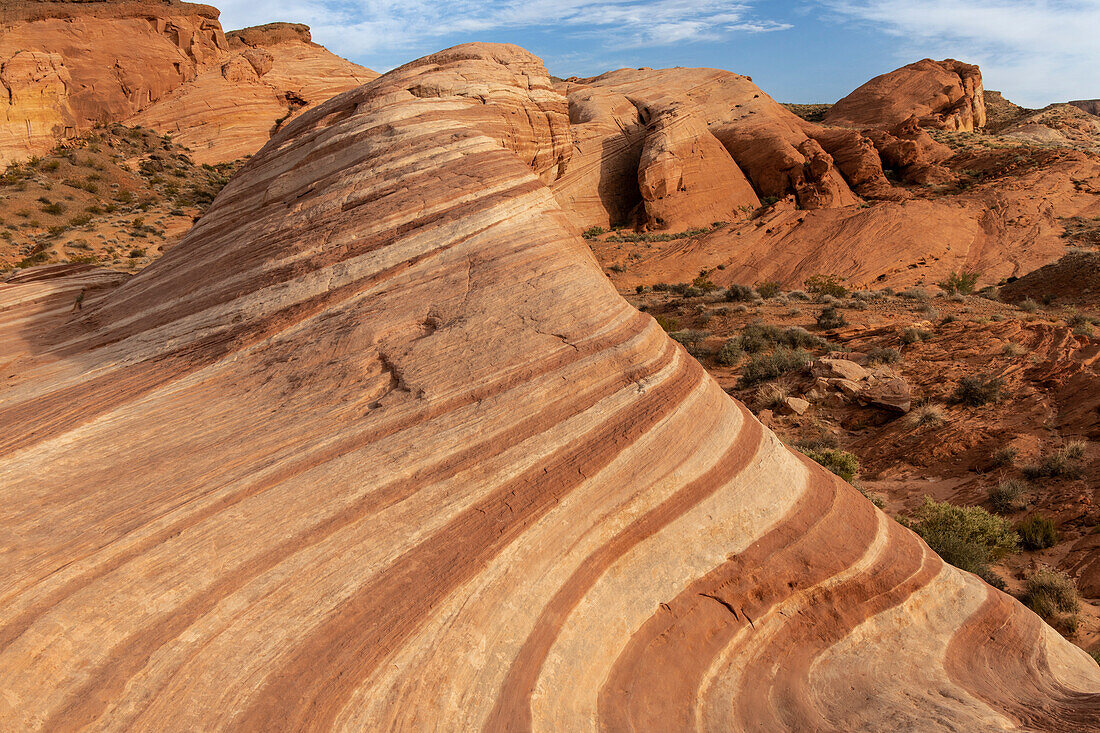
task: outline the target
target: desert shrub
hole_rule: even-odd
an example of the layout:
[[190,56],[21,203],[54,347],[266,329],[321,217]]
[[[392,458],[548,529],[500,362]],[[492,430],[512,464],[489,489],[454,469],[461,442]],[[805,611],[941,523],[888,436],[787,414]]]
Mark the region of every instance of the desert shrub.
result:
[[723,366],[734,366],[740,362],[744,355],[744,352],[740,345],[739,339],[735,338],[729,338],[719,350],[716,356],[716,361]]
[[756,299],[757,295],[756,291],[752,287],[736,284],[731,284],[726,291],[726,300],[732,302],[751,301]]
[[847,482],[851,482],[858,476],[859,470],[858,460],[854,454],[846,451],[831,449],[822,449],[818,450],[809,450],[805,452],[807,456]]
[[1002,350],[1003,354],[1010,357],[1016,357],[1022,355],[1026,350],[1021,345],[1010,342],[1011,343],[1006,343]]
[[792,348],[824,348],[828,343],[825,339],[814,335],[802,327],[794,326],[783,330],[778,339],[778,343]]
[[779,283],[774,281],[764,281],[756,284],[756,290],[761,297],[767,299],[777,296],[781,291]]
[[760,322],[754,322],[743,327],[739,338],[741,347],[745,352],[755,353],[763,351],[779,344],[783,331],[781,327]]
[[930,296],[928,292],[920,288],[910,287],[898,294],[902,298],[921,301],[927,300]]
[[790,387],[782,382],[771,382],[763,385],[758,391],[756,395],[756,401],[761,409],[777,409],[781,407],[786,399],[791,395]]
[[1036,301],[1030,298],[1026,298],[1018,304],[1019,309],[1029,313],[1035,313],[1038,309],[1039,305]]
[[145,250],[141,248],[133,248],[129,253],[129,258],[134,259],[140,258],[145,256]]
[[906,415],[905,419],[907,424],[914,427],[922,427],[924,426],[935,427],[942,425],[945,421],[944,411],[942,406],[933,404],[925,404],[915,408]]
[[1017,550],[1018,538],[1008,521],[979,507],[962,507],[926,498],[924,503],[913,516],[903,522],[923,538],[928,545],[948,563],[967,571],[979,574],[988,572],[989,564]]
[[787,293],[788,298],[796,300],[808,301],[811,300],[810,296],[805,291],[799,290],[794,290]]
[[65,212],[65,205],[59,202],[53,202],[49,203],[46,203],[40,206],[40,210],[44,213],[52,215],[59,215]]
[[953,395],[955,401],[971,406],[981,406],[993,402],[999,401],[1004,384],[1001,378],[984,375],[973,375],[960,378]]
[[1016,530],[1025,549],[1032,550],[1046,549],[1056,544],[1059,538],[1059,534],[1053,520],[1034,513],[1026,518],[1017,525]]
[[867,362],[870,364],[892,364],[901,360],[901,354],[897,349],[876,347],[870,350],[867,354]]
[[779,197],[775,196],[765,196],[760,199],[761,207],[767,207],[773,205],[779,201]]
[[656,315],[655,320],[661,328],[667,332],[673,332],[677,330],[679,323],[677,319],[670,316]]
[[1042,568],[1027,576],[1022,602],[1046,620],[1057,619],[1059,614],[1068,614],[1075,617],[1079,611],[1079,597],[1075,583],[1069,576],[1059,571]]
[[86,225],[92,221],[92,217],[89,213],[84,213],[70,219],[69,225],[73,227],[77,227]]
[[711,292],[719,288],[713,283],[705,273],[702,273],[692,281],[692,286],[706,293]]
[[812,334],[800,327],[792,327],[784,328],[775,325],[758,322],[753,322],[743,327],[739,339],[740,346],[744,351],[752,353],[761,352],[776,346],[785,346],[791,348],[817,348],[826,346],[827,342],[823,339]]
[[1064,478],[1073,479],[1080,478],[1084,473],[1083,467],[1073,455],[1083,455],[1083,449],[1080,454],[1075,450],[1071,450],[1067,447],[1044,457],[1038,462],[1023,467],[1022,471],[1026,477],[1032,480],[1043,478]]
[[1018,449],[1013,446],[1005,446],[994,451],[991,457],[993,467],[1005,467],[1013,465],[1018,455]]
[[848,290],[835,275],[815,275],[805,280],[804,285],[805,289],[810,293],[817,295],[825,294],[840,298],[844,297],[848,294]]
[[1085,442],[1080,440],[1075,440],[1066,444],[1062,450],[1067,459],[1074,460],[1079,460],[1083,458],[1085,449]]
[[964,270],[960,272],[952,271],[944,280],[936,283],[941,289],[950,294],[969,294],[973,292],[978,279],[980,275],[976,272]]
[[901,337],[902,344],[908,345],[931,338],[931,334],[927,331],[913,327],[909,327],[902,332]]
[[701,353],[701,345],[703,340],[710,334],[706,331],[694,330],[687,330],[677,331],[669,334],[672,338],[682,344],[691,355],[698,357]]
[[990,490],[989,497],[990,503],[994,511],[999,514],[1006,514],[1019,510],[1022,506],[1021,497],[1025,494],[1026,485],[1019,480],[1011,479],[1000,482],[997,486]]
[[838,311],[834,306],[826,306],[817,317],[816,322],[818,327],[826,330],[840,328],[847,325],[847,321],[843,314]]
[[785,374],[803,369],[811,362],[811,356],[804,350],[781,347],[770,353],[762,353],[754,354],[744,368],[740,378],[742,387],[777,378]]

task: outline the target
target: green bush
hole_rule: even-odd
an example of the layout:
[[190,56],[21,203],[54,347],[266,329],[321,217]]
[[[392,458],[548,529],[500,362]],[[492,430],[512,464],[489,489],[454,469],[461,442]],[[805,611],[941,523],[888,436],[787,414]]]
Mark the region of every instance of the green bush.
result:
[[964,270],[960,272],[952,271],[946,279],[936,284],[946,292],[952,294],[962,294],[964,295],[973,293],[975,286],[980,275],[976,272]]
[[843,314],[838,311],[834,306],[827,306],[821,312],[817,318],[816,322],[818,327],[827,330],[839,328],[847,325],[847,321]]
[[1018,538],[1008,521],[992,514],[980,507],[961,507],[927,498],[912,518],[902,521],[921,536],[929,546],[947,562],[964,570],[978,574],[988,573],[990,563],[996,561],[1017,550]]
[[757,294],[755,289],[745,285],[733,284],[728,287],[726,291],[726,300],[732,302],[751,301],[756,299]]
[[867,354],[867,362],[870,364],[892,364],[901,360],[901,354],[897,349],[889,348],[879,348],[877,347],[870,350]]
[[720,365],[730,367],[734,366],[740,362],[744,355],[744,351],[740,346],[739,339],[735,338],[729,338],[723,345],[717,353],[716,360]]
[[859,472],[859,464],[855,454],[845,451],[830,449],[822,449],[820,450],[811,450],[804,452],[810,458],[849,483],[855,480]]
[[1032,550],[1046,549],[1055,545],[1059,538],[1059,534],[1053,521],[1048,518],[1035,514],[1028,517],[1017,525],[1016,530],[1025,549]]
[[704,339],[710,335],[709,332],[689,329],[669,333],[670,337],[682,344],[691,355],[697,357],[701,355],[701,345]]
[[839,298],[845,297],[848,293],[848,289],[844,286],[836,276],[830,275],[815,275],[804,281],[804,287],[808,292],[819,295],[828,295]]
[[756,290],[762,298],[769,299],[774,297],[780,294],[781,290],[779,283],[774,281],[764,281],[756,284]]
[[667,332],[673,332],[678,330],[679,321],[675,318],[670,316],[656,315],[655,320],[661,328]]
[[999,514],[1007,514],[1022,509],[1021,498],[1025,492],[1026,486],[1022,481],[1011,479],[999,483],[996,487],[991,490],[989,496],[990,503],[994,511]]
[[754,322],[743,327],[739,339],[740,346],[745,352],[755,353],[767,350],[776,346],[785,346],[791,348],[819,348],[828,345],[825,340],[812,334],[800,327],[790,327],[786,328],[760,322]]
[[741,386],[746,386],[776,378],[788,373],[804,369],[811,361],[810,354],[804,350],[781,347],[768,354],[760,353],[753,355],[744,368],[740,377]]
[[708,293],[716,290],[718,286],[713,283],[706,274],[701,274],[693,280],[692,287],[696,288],[704,293]]
[[953,397],[957,402],[971,406],[980,406],[1000,400],[1004,382],[1001,378],[984,375],[974,375],[963,377],[957,384]]
[[1026,578],[1022,601],[1030,608],[1046,620],[1057,619],[1059,614],[1068,614],[1075,617],[1080,608],[1078,592],[1074,581],[1067,575],[1058,571],[1041,568]]

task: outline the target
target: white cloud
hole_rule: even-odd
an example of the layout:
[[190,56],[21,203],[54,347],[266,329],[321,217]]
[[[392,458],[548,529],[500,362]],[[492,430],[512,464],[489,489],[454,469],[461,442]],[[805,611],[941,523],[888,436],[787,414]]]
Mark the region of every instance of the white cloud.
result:
[[825,0],[824,4],[845,17],[867,22],[898,38],[897,57],[908,61],[927,56],[938,58],[950,56],[981,65],[986,88],[997,89],[1017,103],[1035,107],[1071,99],[1100,97],[1100,0]]
[[337,53],[370,62],[372,58],[392,58],[395,52],[420,49],[435,50],[440,38],[462,36],[473,37],[493,30],[553,30],[565,36],[594,38],[602,48],[641,48],[702,41],[717,41],[733,33],[760,33],[790,28],[788,24],[754,17],[749,4],[727,0],[355,0],[278,0],[261,4],[250,0],[221,0],[222,26],[228,29],[280,20],[310,24],[315,39]]

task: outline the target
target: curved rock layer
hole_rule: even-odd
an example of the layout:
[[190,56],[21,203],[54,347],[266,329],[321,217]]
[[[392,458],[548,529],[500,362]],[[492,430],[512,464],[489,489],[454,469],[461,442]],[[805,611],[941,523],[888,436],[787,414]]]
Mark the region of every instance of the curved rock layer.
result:
[[[1083,729],[1100,716],[1100,670],[1018,602],[940,561],[922,542],[829,473],[788,451],[649,318],[628,306],[609,285],[542,178],[569,162],[567,107],[536,58],[515,47],[472,44],[417,61],[302,115],[277,134],[228,186],[184,241],[143,272],[73,315],[60,279],[0,287],[0,330],[15,356],[0,373],[0,475],[4,476],[5,575],[0,600],[0,728],[21,730],[622,729]],[[479,92],[463,95],[463,80],[479,80]]]
[[871,79],[832,106],[823,118],[826,123],[856,127],[887,127],[899,124],[915,115],[922,127],[970,132],[986,125],[986,115],[981,72],[977,66],[950,59],[939,61],[925,59]]
[[[0,164],[46,152],[60,140],[76,137],[96,124],[124,121],[151,126],[195,147],[201,163],[228,160],[253,152],[265,143],[276,123],[301,109],[376,77],[377,73],[338,58],[297,33],[255,33],[236,38],[233,51],[223,33],[215,7],[180,2],[35,2],[13,3],[0,10],[0,83],[5,93],[0,101]],[[264,62],[244,40],[268,40],[273,50],[263,52],[272,59]]]

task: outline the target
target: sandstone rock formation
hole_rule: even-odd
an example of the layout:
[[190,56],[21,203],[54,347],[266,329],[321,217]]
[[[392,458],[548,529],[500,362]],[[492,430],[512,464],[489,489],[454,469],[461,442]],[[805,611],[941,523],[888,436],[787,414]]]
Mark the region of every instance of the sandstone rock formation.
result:
[[855,205],[859,195],[905,199],[905,193],[893,194],[870,140],[853,131],[829,129],[804,121],[763,93],[748,77],[717,69],[655,69],[623,69],[588,79],[570,79],[558,86],[569,101],[575,152],[561,177],[552,185],[559,200],[581,226],[637,225],[671,230],[743,216],[758,205],[760,197],[793,197],[802,208],[813,209]]
[[2,366],[0,472],[5,478],[6,579],[0,610],[0,725],[4,729],[394,729],[890,729],[927,727],[1081,730],[1100,716],[1100,674],[1095,663],[1014,600],[939,560],[914,536],[822,468],[793,454],[727,395],[650,318],[627,306],[602,274],[545,180],[571,165],[566,98],[555,93],[539,60],[516,47],[465,45],[412,63],[305,113],[284,127],[242,170],[180,246],[78,315],[68,315],[68,296],[20,297],[27,284],[0,286],[0,333],[12,356]]
[[950,130],[968,131],[983,127],[986,121],[981,72],[976,66],[951,59],[940,61],[925,59],[872,79],[833,105],[823,119],[826,123],[860,128],[890,126],[901,123],[915,115],[923,127]]
[[304,25],[276,23],[256,28],[230,32],[227,36],[231,51],[217,67],[206,70],[126,121],[172,134],[175,141],[192,149],[197,163],[216,163],[237,159],[253,153],[267,141],[273,131],[297,114],[322,101],[377,77],[377,73],[336,56],[311,40],[308,28]]
[[222,162],[253,152],[266,142],[273,127],[292,113],[376,77],[375,73],[337,57],[309,41],[308,31],[266,29],[225,38],[215,8],[170,0],[159,3],[122,0],[98,0],[94,2],[29,2],[6,5],[0,10],[0,80],[7,92],[0,104],[0,164],[43,153],[63,139],[72,138],[99,123],[122,121],[176,134],[182,142],[195,147],[201,162]]

